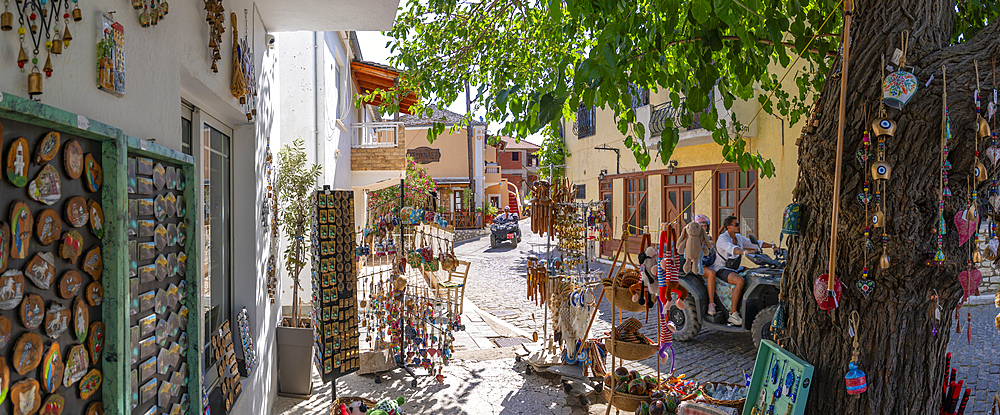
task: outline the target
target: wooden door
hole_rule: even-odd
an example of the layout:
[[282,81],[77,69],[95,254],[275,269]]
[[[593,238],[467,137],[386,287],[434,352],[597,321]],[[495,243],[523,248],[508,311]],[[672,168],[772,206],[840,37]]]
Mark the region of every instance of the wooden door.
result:
[[685,174],[665,175],[663,178],[663,199],[662,204],[663,208],[662,221],[670,224],[678,234],[682,228],[693,220],[693,214],[694,210],[693,201],[693,180],[692,173]]

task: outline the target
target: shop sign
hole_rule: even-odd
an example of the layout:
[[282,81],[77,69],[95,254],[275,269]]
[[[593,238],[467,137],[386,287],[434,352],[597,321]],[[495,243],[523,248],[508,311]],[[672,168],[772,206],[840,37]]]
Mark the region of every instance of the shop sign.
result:
[[427,147],[418,147],[418,148],[407,150],[407,155],[411,156],[417,164],[426,164],[440,161],[441,157],[441,153],[439,149]]

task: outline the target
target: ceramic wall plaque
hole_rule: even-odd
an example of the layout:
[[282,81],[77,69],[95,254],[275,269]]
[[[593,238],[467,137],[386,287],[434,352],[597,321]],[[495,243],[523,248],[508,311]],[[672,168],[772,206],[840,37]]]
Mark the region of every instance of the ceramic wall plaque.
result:
[[137,199],[138,205],[138,216],[149,216],[154,215],[155,212],[153,198],[148,198],[146,199]]
[[140,379],[145,380],[150,378],[156,375],[157,369],[157,359],[155,356],[148,359],[140,364]]
[[179,319],[178,327],[182,328],[187,327],[188,321],[189,309],[185,306],[181,306],[181,307],[178,313]]
[[153,183],[151,178],[145,177],[137,177],[137,193],[141,195],[151,195],[153,192]]
[[98,306],[102,304],[103,298],[103,288],[100,283],[94,281],[87,285],[86,291],[86,296],[87,303],[91,306]]
[[[137,326],[131,326],[130,329],[131,351],[130,356],[130,361],[133,365],[138,362],[138,359],[140,354],[139,327]],[[135,381],[135,379],[132,380]]]
[[146,336],[155,332],[157,318],[156,314],[152,314],[147,316],[140,319],[139,323],[141,330],[141,336]]
[[96,365],[103,350],[105,326],[101,321],[95,321],[90,324],[89,334],[87,338],[87,347],[91,357],[91,363]]
[[102,376],[99,370],[95,369],[92,369],[84,375],[79,384],[80,395],[81,399],[86,400],[90,398],[100,387],[102,380]]
[[150,291],[139,294],[139,299],[140,307],[140,312],[144,312],[153,309],[155,306],[155,291]]
[[166,183],[166,179],[165,175],[166,173],[165,169],[163,165],[158,162],[153,169],[152,175],[153,177],[153,182],[155,186],[156,190],[162,190]]
[[155,230],[154,239],[155,246],[157,247],[157,250],[161,250],[165,249],[168,243],[168,235],[167,228],[161,224],[156,226]]
[[167,193],[164,197],[166,204],[165,208],[168,217],[174,217],[177,213],[176,209],[177,197],[172,193]]
[[20,315],[22,320],[22,324],[27,328],[32,330],[38,328],[44,320],[45,313],[44,308],[44,301],[38,294],[27,294],[24,298],[21,304],[20,311]]
[[[87,406],[86,410],[85,415],[104,415],[104,411],[102,402],[94,402]],[[136,396],[133,402],[138,403],[138,397]],[[138,387],[135,388],[138,389]]]
[[185,177],[182,169],[178,168],[177,171],[177,181],[176,190],[181,191],[185,190],[186,182]]
[[66,359],[65,370],[63,378],[63,386],[67,388],[84,377],[89,367],[89,362],[87,352],[85,346],[81,345],[75,345],[70,347],[66,354]]
[[86,273],[96,280],[100,279],[103,269],[103,261],[100,248],[99,246],[94,246],[84,257],[84,261],[82,267]]
[[13,385],[10,389],[10,393],[13,406],[13,415],[32,415],[36,413],[40,407],[42,399],[40,393],[40,386],[37,380],[28,378],[20,381]]
[[159,390],[157,394],[157,401],[158,405],[162,408],[166,408],[169,406],[169,402],[172,397],[170,393],[172,389],[171,385],[168,381],[164,381],[160,383]]
[[78,258],[82,254],[83,246],[83,237],[77,230],[71,230],[71,231],[64,233],[59,253],[61,258],[63,258],[70,262],[75,264]]
[[165,219],[167,214],[166,207],[166,201],[162,194],[155,197],[154,202],[154,214],[157,220],[161,221]]
[[39,142],[35,151],[36,157],[35,163],[40,165],[48,163],[57,156],[61,143],[60,133],[52,131],[45,135]]
[[161,346],[165,346],[167,342],[168,338],[169,330],[168,325],[166,319],[159,319],[156,326],[155,330],[155,334],[157,343]]
[[89,309],[83,300],[78,297],[73,301],[73,308],[74,324],[73,322],[74,336],[78,342],[82,343],[86,340],[88,333],[88,328],[90,323],[89,318]]
[[150,337],[143,339],[139,342],[140,356],[142,358],[147,358],[155,354],[156,350],[155,336],[150,336]]
[[161,281],[167,277],[169,269],[168,270],[169,262],[164,255],[159,255],[156,260],[155,264],[156,270],[156,276],[157,280]]
[[41,244],[47,246],[56,241],[62,236],[62,222],[57,212],[53,209],[43,209],[38,214],[36,221],[36,236]]
[[[140,400],[144,403],[148,401],[153,399],[156,395],[156,389],[158,385],[158,379],[152,379],[145,383],[140,387]],[[155,407],[151,408],[153,409],[155,415]]]
[[9,390],[10,378],[10,373],[9,369],[7,365],[6,358],[0,356],[0,403],[5,402],[8,395]]
[[168,273],[170,277],[175,277],[178,273],[178,268],[177,253],[171,253],[167,255],[168,265]]
[[177,196],[175,206],[176,216],[183,218],[186,214],[186,207],[183,196]]
[[72,227],[79,228],[87,224],[89,220],[89,209],[86,200],[80,196],[72,196],[66,203],[66,215],[67,221]]
[[139,157],[141,158],[137,158],[137,173],[141,175],[153,175],[153,160],[149,158],[145,158]]
[[158,353],[157,359],[157,363],[158,367],[157,373],[161,375],[167,375],[170,371],[170,362],[167,349],[165,348],[161,348]]
[[171,312],[167,321],[168,323],[168,336],[172,337],[177,335],[179,329],[180,323],[179,316],[175,313]]
[[103,238],[104,230],[104,220],[103,211],[100,204],[98,202],[91,200],[89,207],[91,229],[94,235],[101,239]]
[[0,273],[6,272],[9,262],[9,252],[11,248],[11,230],[6,222],[0,221]]
[[177,181],[176,168],[172,167],[166,167],[166,176],[165,174],[166,182],[165,186],[168,190],[172,190],[176,189]]
[[74,270],[69,270],[64,273],[60,279],[58,287],[60,297],[64,299],[70,299],[77,295],[82,285],[82,279],[80,273]]
[[[0,348],[4,348],[8,343],[10,339],[12,330],[12,324],[10,320],[6,317],[0,315]],[[4,400],[0,397],[0,404]]]
[[164,315],[167,310],[167,297],[166,290],[161,289],[156,291],[155,298],[155,311],[157,314]]
[[55,280],[55,261],[52,253],[46,252],[41,252],[36,254],[27,264],[24,271],[25,275],[37,286],[43,290],[47,290]]
[[92,155],[88,153],[84,158],[84,182],[87,189],[91,192],[97,192],[103,183],[103,172],[101,167],[97,162]]
[[40,415],[62,415],[65,405],[65,398],[59,394],[52,394],[47,397],[38,413]]
[[25,202],[20,200],[15,200],[10,207],[11,245],[10,256],[15,259],[26,259],[29,253],[30,241],[33,232],[34,218]]
[[53,342],[44,356],[42,362],[42,385],[48,393],[54,393],[61,386],[65,368],[60,351],[60,347],[58,342]]
[[28,188],[28,193],[31,198],[46,205],[51,205],[57,202],[61,199],[61,180],[58,172],[54,166],[50,164],[46,164],[39,173],[34,180],[29,183]]
[[132,194],[136,194],[136,160],[133,158],[129,158],[127,161],[127,175],[128,179],[127,186],[127,193]]
[[156,268],[154,264],[139,267],[139,275],[140,283],[142,284],[150,282],[155,281],[156,277]]
[[18,270],[9,270],[0,275],[0,309],[5,310],[11,310],[15,308],[21,303],[23,295],[24,278],[22,272]]
[[28,181],[28,166],[30,162],[30,152],[27,140],[21,137],[12,142],[7,154],[6,167],[6,175],[9,182],[17,187],[23,187],[27,185]]
[[178,233],[176,224],[171,223],[167,227],[167,246],[171,247],[176,246],[178,239]]
[[71,310],[62,305],[55,302],[52,302],[45,314],[45,330],[47,335],[52,339],[56,339],[63,333],[69,329],[71,320],[73,316]]
[[176,284],[171,283],[166,290],[167,307],[171,309],[175,308],[178,303],[178,294],[179,288]]
[[37,367],[41,361],[44,346],[41,337],[37,334],[30,332],[26,332],[20,336],[14,347],[13,359],[11,363],[18,374],[23,375]]
[[82,174],[83,168],[83,153],[81,145],[75,140],[71,140],[64,145],[63,154],[63,161],[66,174],[69,178],[74,180],[79,179]]
[[181,252],[177,254],[178,258],[178,274],[183,277],[186,273],[187,269],[186,261],[187,257],[185,253]]
[[155,236],[155,222],[152,220],[138,220],[138,235],[140,238],[153,237]]

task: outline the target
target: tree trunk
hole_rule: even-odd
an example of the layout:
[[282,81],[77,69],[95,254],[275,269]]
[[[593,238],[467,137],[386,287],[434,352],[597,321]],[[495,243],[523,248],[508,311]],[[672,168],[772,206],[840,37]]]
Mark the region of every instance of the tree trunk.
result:
[[[800,235],[789,243],[791,253],[781,292],[788,307],[788,324],[782,346],[816,366],[806,414],[928,414],[940,411],[944,359],[955,308],[963,295],[956,274],[968,267],[970,242],[960,248],[953,220],[955,213],[968,207],[975,147],[974,60],[979,59],[981,89],[992,90],[991,59],[1000,50],[1000,22],[993,23],[960,45],[949,46],[955,2],[943,0],[857,0],[853,17],[841,194],[836,275],[845,286],[839,308],[826,312],[819,309],[811,291],[816,278],[827,271],[838,118],[840,77],[826,80],[817,114],[819,129],[803,138],[799,150],[798,200],[802,208]],[[894,137],[886,140],[886,160],[894,167],[884,195],[890,269],[880,271],[881,229],[871,228],[876,249],[865,262],[863,229],[871,222],[857,196],[866,181],[871,182],[873,197],[876,184],[856,159],[868,121],[877,117],[883,73],[882,54],[888,63],[904,29],[910,32],[908,64],[919,80],[919,91],[902,110],[887,108],[887,116],[899,123]],[[936,252],[936,236],[942,101],[942,64],[947,66],[948,102],[953,138],[949,143],[950,188],[954,196],[944,199],[947,233],[944,237],[945,262],[939,269],[925,266],[926,254]],[[860,368],[867,373],[868,389],[857,400],[846,394],[844,377],[853,350],[848,331],[850,313],[859,311]],[[866,266],[877,285],[867,300],[855,286]],[[930,296],[935,288],[941,296],[942,315],[937,336],[932,335],[933,305]],[[980,202],[987,199],[986,182],[979,188]],[[979,150],[989,147],[989,140],[979,140]],[[872,137],[872,159],[878,142]],[[989,94],[983,93],[983,114]],[[990,327],[977,327],[972,330],[994,330]]]

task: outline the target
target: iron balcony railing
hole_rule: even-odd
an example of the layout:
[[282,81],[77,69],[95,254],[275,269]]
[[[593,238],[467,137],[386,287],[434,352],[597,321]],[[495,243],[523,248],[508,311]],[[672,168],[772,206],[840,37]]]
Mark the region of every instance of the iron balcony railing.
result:
[[[670,101],[652,106],[650,117],[650,137],[660,136],[665,129],[680,125],[684,112],[683,105],[679,108],[674,108]],[[693,114],[693,122],[686,127],[682,127],[682,131],[689,131],[701,128],[700,119],[700,115],[709,111],[707,109],[701,112]]]
[[587,108],[581,106],[577,113],[577,120],[574,122],[573,127],[574,134],[579,138],[583,138],[595,135],[596,133],[596,113],[594,107]]
[[399,137],[403,123],[399,122],[371,122],[367,123],[355,123],[351,125],[354,132],[352,142],[352,148],[375,148],[396,147],[399,142]]

